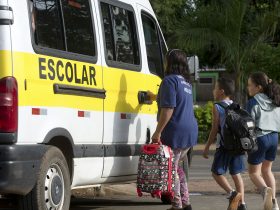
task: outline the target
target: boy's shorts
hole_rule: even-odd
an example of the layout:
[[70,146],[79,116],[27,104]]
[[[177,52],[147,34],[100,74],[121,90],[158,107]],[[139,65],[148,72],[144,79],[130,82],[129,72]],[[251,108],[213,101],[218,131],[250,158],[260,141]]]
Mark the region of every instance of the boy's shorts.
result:
[[222,175],[226,173],[227,171],[228,168],[231,175],[235,175],[243,172],[244,170],[245,172],[245,163],[244,161],[245,155],[233,155],[229,154],[226,150],[222,148],[218,148],[214,156],[214,159],[211,170],[212,172],[218,175]]
[[270,161],[274,161],[276,157],[277,153],[278,141],[278,133],[274,132],[257,138],[258,150],[254,152],[250,153],[248,153],[248,163],[252,165],[257,165],[261,163],[265,160]]

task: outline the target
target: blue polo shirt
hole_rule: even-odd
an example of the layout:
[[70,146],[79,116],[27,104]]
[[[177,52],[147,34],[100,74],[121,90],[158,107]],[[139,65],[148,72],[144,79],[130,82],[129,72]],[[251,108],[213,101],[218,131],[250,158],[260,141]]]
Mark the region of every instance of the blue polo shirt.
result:
[[[223,135],[223,131],[225,123],[226,117],[226,113],[224,108],[217,104],[215,104],[215,107],[218,112],[219,116],[219,121],[220,133],[217,134],[217,136],[216,147],[219,148],[219,147],[224,145],[222,140],[222,136],[219,135]],[[222,100],[224,101],[220,101],[220,102],[225,104],[226,105],[230,106],[233,102],[232,100]]]
[[159,116],[161,108],[174,108],[173,114],[170,120],[164,129],[161,135],[161,139],[162,143],[169,146],[173,149],[178,148],[184,148],[191,147],[197,144],[198,131],[198,127],[196,119],[194,115],[193,104],[192,87],[190,83],[186,82],[182,76],[178,75],[167,75],[163,80],[160,86],[157,101],[158,105],[158,118]]

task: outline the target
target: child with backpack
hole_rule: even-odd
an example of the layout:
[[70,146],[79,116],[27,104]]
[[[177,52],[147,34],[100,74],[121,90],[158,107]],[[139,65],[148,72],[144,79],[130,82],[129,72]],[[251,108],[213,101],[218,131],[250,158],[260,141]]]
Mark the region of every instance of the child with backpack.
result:
[[248,153],[248,169],[251,180],[255,184],[262,194],[264,203],[264,210],[279,210],[278,204],[276,198],[276,189],[275,178],[272,172],[272,164],[276,157],[278,144],[278,133],[280,130],[280,85],[268,78],[266,74],[262,72],[255,72],[250,75],[248,81],[248,94],[252,97],[247,104],[247,111],[251,113],[252,117],[255,119],[256,127],[258,150],[254,152]]
[[[245,169],[244,154],[232,154],[224,148],[224,144],[223,133],[225,122],[226,113],[225,108],[221,105],[228,106],[234,102],[229,98],[234,94],[235,88],[234,81],[229,79],[224,78],[220,78],[216,83],[213,91],[214,99],[220,103],[215,104],[212,111],[212,126],[210,134],[203,153],[204,158],[208,159],[209,148],[211,144],[213,144],[217,136],[217,143],[216,141],[217,148],[215,153],[211,171],[212,171],[212,175],[215,180],[228,194],[229,204],[227,210],[246,210],[247,208],[244,199],[244,186],[241,174]],[[226,172],[228,168],[235,185],[236,190],[231,186],[227,180],[224,175]]]

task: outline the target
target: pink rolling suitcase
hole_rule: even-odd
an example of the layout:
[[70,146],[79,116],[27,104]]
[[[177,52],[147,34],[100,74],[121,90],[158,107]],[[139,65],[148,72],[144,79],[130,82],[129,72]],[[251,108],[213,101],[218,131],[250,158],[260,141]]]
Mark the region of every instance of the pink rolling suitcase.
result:
[[160,196],[169,196],[171,200],[174,196],[175,171],[173,153],[170,147],[164,145],[156,144],[150,144],[142,146],[141,150],[141,154],[139,160],[138,168],[137,185],[137,194],[141,197],[143,192],[150,193],[154,197],[162,198]]

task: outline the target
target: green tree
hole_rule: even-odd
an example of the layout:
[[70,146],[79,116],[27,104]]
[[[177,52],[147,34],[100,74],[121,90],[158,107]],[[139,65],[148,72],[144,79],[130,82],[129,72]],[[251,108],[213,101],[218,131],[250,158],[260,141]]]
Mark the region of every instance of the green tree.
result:
[[169,47],[175,47],[173,48],[179,47],[170,42],[167,41],[169,41],[168,37],[169,37],[177,30],[177,26],[178,26],[182,18],[183,17],[190,13],[194,10],[193,5],[191,0],[150,0],[150,2],[153,8],[161,27],[162,31],[165,36]]
[[255,7],[250,6],[249,1],[237,0],[232,0],[222,1],[220,0],[218,4],[217,1],[213,1],[200,7],[192,14],[192,19],[188,14],[187,19],[183,18],[174,34],[171,38],[172,42],[176,42],[178,46],[182,46],[191,51],[196,51],[204,49],[208,46],[214,46],[221,54],[221,62],[225,65],[227,69],[235,73],[235,78],[237,90],[237,96],[240,101],[240,82],[245,65],[259,44],[266,42],[273,36],[277,23],[277,19],[279,11],[276,7],[268,12],[258,12]]
[[[269,75],[268,76],[274,80],[278,81],[280,84],[280,73],[279,75],[280,69],[280,58],[279,60],[280,54],[280,44],[276,47],[266,44],[262,44],[254,51],[253,55],[247,65],[246,68],[248,71],[248,73],[255,71],[262,71]],[[247,74],[245,78],[247,78]]]

